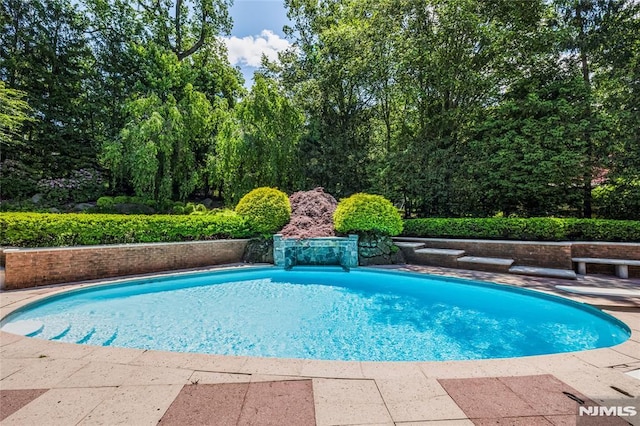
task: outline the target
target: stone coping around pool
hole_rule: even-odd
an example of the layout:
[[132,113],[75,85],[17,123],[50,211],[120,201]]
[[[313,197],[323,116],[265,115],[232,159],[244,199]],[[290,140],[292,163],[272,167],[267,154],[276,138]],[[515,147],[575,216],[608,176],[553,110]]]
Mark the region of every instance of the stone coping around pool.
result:
[[[312,380],[316,425],[355,424],[414,424],[418,422],[441,421],[445,424],[472,424],[464,408],[446,385],[453,379],[520,377],[535,388],[535,377],[551,375],[597,403],[618,400],[635,403],[640,392],[640,380],[636,378],[640,369],[640,311],[636,309],[612,308],[605,311],[630,326],[632,334],[628,341],[613,347],[577,352],[515,358],[462,361],[382,362],[333,361],[247,357],[180,353],[111,347],[101,347],[49,341],[0,332],[1,391],[31,393],[32,401],[5,419],[2,424],[31,424],[46,418],[57,424],[77,424],[83,421],[105,424],[122,423],[130,424],[157,423],[184,387],[224,383],[257,383],[277,381]],[[0,318],[24,305],[59,292],[100,283],[91,282],[11,291],[0,293]],[[496,283],[501,279],[518,279],[511,284],[527,286],[529,278],[482,273]],[[455,275],[455,270],[443,270],[442,274]],[[434,272],[433,268],[413,272]],[[526,424],[527,417],[522,417],[520,424]],[[492,401],[502,406],[506,401]]]

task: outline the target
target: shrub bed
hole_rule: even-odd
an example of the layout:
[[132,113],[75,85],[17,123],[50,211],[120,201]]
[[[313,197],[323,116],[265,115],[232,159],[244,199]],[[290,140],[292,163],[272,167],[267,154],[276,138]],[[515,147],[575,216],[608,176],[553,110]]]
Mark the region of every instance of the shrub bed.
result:
[[159,215],[66,214],[16,213],[0,213],[0,245],[19,247],[46,247],[82,245],[133,243],[170,242],[228,238],[246,238],[254,233],[247,224],[246,220],[232,211],[221,211],[213,214],[181,216]]
[[597,219],[523,218],[423,218],[404,220],[404,229],[401,235],[409,237],[491,239],[542,241],[599,241],[622,242],[640,242],[640,221],[607,220]]

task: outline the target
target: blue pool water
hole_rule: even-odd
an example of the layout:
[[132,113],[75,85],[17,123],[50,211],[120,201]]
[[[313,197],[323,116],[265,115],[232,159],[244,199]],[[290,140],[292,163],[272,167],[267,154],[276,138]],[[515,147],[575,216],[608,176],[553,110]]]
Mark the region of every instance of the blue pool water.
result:
[[347,272],[329,267],[302,267],[287,271],[271,267],[170,276],[78,290],[48,298],[25,307],[4,320],[2,325],[25,320],[43,324],[31,334],[36,338],[95,345],[218,354],[341,360],[409,361],[414,360],[456,360],[513,357],[574,351],[612,346],[627,340],[631,332],[624,324],[594,308],[540,293],[488,283],[388,271],[354,270]]

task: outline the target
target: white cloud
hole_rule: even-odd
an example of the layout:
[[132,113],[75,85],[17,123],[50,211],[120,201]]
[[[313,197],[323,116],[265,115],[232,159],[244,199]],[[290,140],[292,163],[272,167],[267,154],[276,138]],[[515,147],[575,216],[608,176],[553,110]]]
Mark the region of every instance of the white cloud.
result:
[[260,67],[262,54],[263,54],[270,60],[277,60],[277,53],[288,48],[291,44],[286,40],[269,30],[264,30],[257,36],[250,36],[239,38],[234,36],[222,38],[227,48],[229,61],[233,65]]

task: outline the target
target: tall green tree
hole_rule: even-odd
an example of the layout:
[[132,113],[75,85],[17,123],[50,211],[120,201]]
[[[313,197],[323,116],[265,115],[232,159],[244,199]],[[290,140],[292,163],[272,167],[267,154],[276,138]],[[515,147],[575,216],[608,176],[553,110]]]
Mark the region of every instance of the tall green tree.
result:
[[298,103],[308,116],[307,131],[302,141],[302,150],[305,154],[304,167],[308,181],[307,186],[320,185],[337,197],[368,189],[374,179],[374,161],[370,154],[372,147],[372,130],[369,125],[374,107],[373,98],[368,84],[370,70],[368,53],[373,46],[362,30],[367,25],[366,16],[369,1],[360,6],[355,1],[325,2],[288,1],[289,13],[294,20],[297,37],[294,43],[295,54],[288,54],[281,56],[285,63],[281,76],[287,89],[295,93]]
[[1,4],[0,23],[0,46],[0,77],[10,89],[22,91],[37,120],[25,122],[20,130],[20,139],[26,143],[18,149],[5,149],[2,153],[2,159],[10,159],[36,166],[49,176],[61,176],[72,170],[95,164],[96,147],[92,142],[90,119],[87,99],[88,79],[95,71],[94,59],[84,34],[87,27],[87,22],[77,5],[73,5],[67,0],[3,0]]
[[[230,22],[227,12],[227,2],[216,0],[161,2],[137,1],[131,6],[118,0],[87,0],[94,22],[95,38],[99,54],[108,64],[107,72],[100,73],[98,84],[105,92],[114,93],[115,98],[100,98],[100,90],[96,91],[99,121],[107,124],[102,141],[102,163],[115,177],[119,190],[146,194],[158,199],[191,197],[196,191],[208,193],[210,189],[205,168],[208,156],[215,155],[214,138],[218,129],[215,124],[221,108],[234,105],[238,96],[244,92],[239,71],[231,67],[217,35],[229,30]],[[114,52],[118,53],[119,60],[110,59]],[[144,156],[152,156],[154,160],[146,160]]]
[[564,72],[555,68],[555,63],[540,64],[532,76],[514,83],[501,102],[488,110],[480,132],[472,144],[477,151],[473,157],[473,175],[477,191],[483,194],[482,211],[489,216],[502,211],[503,215],[535,216],[559,215],[580,211],[583,154],[585,142],[582,137],[588,123],[582,120],[585,94],[580,75]]
[[224,114],[224,120],[217,136],[215,154],[210,157],[210,168],[213,172],[213,178],[228,204],[233,204],[253,188],[264,186],[276,187],[291,192],[299,187],[302,177],[302,172],[299,161],[301,157],[299,142],[303,129],[303,115],[292,103],[275,81],[256,72],[251,92],[233,110]]
[[203,94],[194,90],[191,84],[186,84],[182,98],[178,101],[170,94],[164,100],[154,94],[131,101],[127,104],[128,121],[117,139],[104,144],[101,158],[105,166],[113,173],[115,178],[129,182],[138,196],[152,198],[159,201],[174,199],[186,199],[198,186],[202,186],[204,171],[195,154],[203,147],[209,147],[212,141],[213,117],[212,106]]
[[[620,78],[630,70],[629,66],[633,56],[634,47],[638,42],[639,5],[633,0],[556,0],[554,3],[561,23],[559,30],[563,35],[562,41],[567,55],[565,60],[566,64],[580,71],[586,94],[584,120],[588,123],[583,134],[585,145],[582,186],[583,190],[583,217],[592,217],[592,198],[593,180],[608,164],[607,160],[616,149],[614,141],[620,137],[619,131],[627,132],[621,127],[616,127],[616,122],[630,111],[606,107],[602,98],[609,98],[608,93],[629,82],[622,82]],[[627,130],[638,129],[637,123],[626,122]],[[615,69],[626,70],[621,73],[613,71]]]

